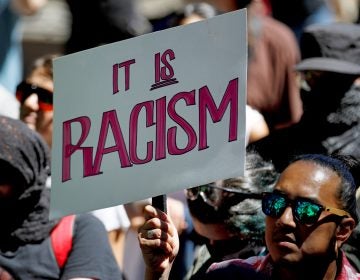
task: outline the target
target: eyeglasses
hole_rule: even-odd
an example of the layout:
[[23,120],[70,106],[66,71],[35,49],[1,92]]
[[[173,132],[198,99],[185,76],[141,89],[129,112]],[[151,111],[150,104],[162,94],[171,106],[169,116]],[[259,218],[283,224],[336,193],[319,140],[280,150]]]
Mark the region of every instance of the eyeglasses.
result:
[[28,97],[33,94],[36,94],[38,97],[39,109],[43,111],[52,111],[53,109],[53,93],[50,91],[34,84],[26,83],[28,82],[23,81],[17,86],[16,91],[16,97],[18,101],[22,104],[23,104]]
[[311,225],[317,222],[319,218],[322,211],[325,211],[334,214],[338,216],[346,216],[350,217],[349,213],[343,210],[318,204],[308,199],[304,198],[298,198],[292,201],[283,194],[274,192],[272,193],[263,193],[262,206],[262,210],[264,214],[271,217],[278,218],[283,214],[286,208],[290,205],[292,209],[293,216],[298,222],[302,224]]
[[243,200],[251,198],[252,199],[261,199],[263,195],[255,193],[245,193],[242,191],[235,189],[230,186],[226,185],[222,187],[217,186],[213,183],[209,184],[191,188],[186,190],[186,195],[187,199],[193,201],[199,198],[199,195],[203,201],[214,208],[218,208],[221,204],[224,199],[227,199],[227,205],[234,205],[238,203]]

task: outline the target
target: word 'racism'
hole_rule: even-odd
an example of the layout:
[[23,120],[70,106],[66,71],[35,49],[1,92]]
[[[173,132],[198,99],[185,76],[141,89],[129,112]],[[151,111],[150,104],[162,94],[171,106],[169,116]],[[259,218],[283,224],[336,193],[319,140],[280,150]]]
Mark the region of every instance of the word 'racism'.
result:
[[[164,96],[154,100],[149,100],[136,104],[131,110],[128,120],[129,130],[128,143],[125,139],[121,127],[121,123],[115,109],[103,112],[96,147],[90,146],[83,146],[92,128],[92,119],[88,116],[80,116],[63,122],[62,129],[62,182],[71,180],[71,157],[76,153],[82,153],[83,177],[102,175],[101,167],[103,156],[110,153],[117,153],[120,167],[127,168],[137,165],[149,163],[153,160],[157,161],[166,159],[167,155],[179,156],[192,151],[196,146],[199,151],[209,148],[207,136],[208,115],[214,123],[220,122],[229,107],[229,125],[228,142],[236,141],[238,134],[238,78],[229,81],[226,87],[218,107],[207,85],[196,90],[179,92],[171,97]],[[187,121],[186,116],[176,111],[176,103],[185,102],[186,106],[194,106],[195,112],[198,117],[198,125],[196,129]],[[145,127],[155,129],[154,140],[142,144],[138,138],[139,124],[139,117],[141,113],[145,115]],[[177,141],[178,129],[182,129],[186,136],[186,144],[179,147]],[[73,144],[72,128],[75,124],[80,127],[79,138]],[[139,145],[146,148],[145,156],[140,157],[138,151]],[[161,82],[158,74],[155,79],[155,83],[150,90],[156,89]],[[106,146],[108,137],[113,137],[115,145]],[[168,127],[167,122],[167,115],[176,125]],[[169,84],[173,84],[174,78],[168,74]],[[119,89],[117,83],[114,87],[114,93]],[[129,80],[126,79],[127,90],[129,87]]]

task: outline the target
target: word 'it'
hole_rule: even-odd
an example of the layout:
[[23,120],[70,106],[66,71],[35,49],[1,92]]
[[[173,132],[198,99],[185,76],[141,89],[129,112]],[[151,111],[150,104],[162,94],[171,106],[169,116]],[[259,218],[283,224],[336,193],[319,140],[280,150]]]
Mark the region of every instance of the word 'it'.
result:
[[[120,168],[128,168],[133,166],[166,159],[167,155],[178,156],[188,153],[196,148],[200,151],[209,148],[208,139],[208,115],[214,124],[220,122],[228,108],[230,112],[227,141],[229,142],[236,141],[238,136],[238,78],[229,81],[218,107],[215,102],[208,86],[204,86],[199,89],[197,95],[195,90],[177,93],[168,100],[166,96],[154,100],[150,100],[139,103],[133,107],[127,120],[129,129],[128,142],[124,137],[121,126],[121,122],[126,120],[119,120],[116,109],[104,112],[102,116],[97,146],[83,146],[92,128],[92,120],[87,116],[82,116],[72,119],[63,122],[62,153],[62,182],[71,180],[71,159],[74,154],[82,153],[83,177],[94,176],[102,174],[101,167],[104,155],[114,153],[118,155]],[[194,127],[187,121],[186,117],[177,112],[176,105],[180,101],[195,110],[192,115],[198,116],[198,127]],[[138,138],[139,127],[145,129],[155,127],[155,133],[153,141],[141,142]],[[179,128],[186,134],[185,145],[178,146]],[[73,125],[80,127],[79,139],[73,139],[72,131]],[[146,147],[145,156],[139,157],[138,147]],[[108,136],[115,140],[115,145],[106,147]],[[139,123],[139,116],[142,111],[145,116],[145,123]],[[176,125],[168,127],[167,122],[167,115]]]
[[[162,53],[156,53],[154,57],[154,82],[151,86],[150,91],[163,87],[178,83],[178,80],[174,76],[174,70],[170,62],[175,60],[175,55],[174,50],[168,49]],[[136,63],[136,59],[132,59],[119,63],[114,64],[112,70],[113,94],[119,93],[119,69],[123,69],[124,79],[124,91],[128,91],[130,89],[131,79],[131,66]]]

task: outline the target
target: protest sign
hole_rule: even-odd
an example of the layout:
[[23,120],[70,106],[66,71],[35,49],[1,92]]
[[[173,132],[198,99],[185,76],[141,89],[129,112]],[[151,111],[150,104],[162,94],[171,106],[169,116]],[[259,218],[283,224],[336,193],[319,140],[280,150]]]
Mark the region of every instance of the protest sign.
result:
[[240,10],[188,25],[153,33],[61,57],[54,61],[54,123],[52,165],[51,217],[58,217],[72,213],[78,213],[125,203],[179,190],[225,178],[242,176],[244,168],[246,81],[247,57],[246,10]]

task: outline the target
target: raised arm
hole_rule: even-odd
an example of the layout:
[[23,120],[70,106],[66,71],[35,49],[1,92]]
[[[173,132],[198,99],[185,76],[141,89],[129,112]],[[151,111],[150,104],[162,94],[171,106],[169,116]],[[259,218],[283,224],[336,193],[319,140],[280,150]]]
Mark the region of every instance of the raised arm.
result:
[[147,280],[162,279],[160,280],[168,279],[171,268],[179,249],[179,240],[177,231],[169,216],[165,213],[149,205],[144,208],[145,223],[139,228],[138,234],[138,238],[140,246],[146,266],[145,279]]

